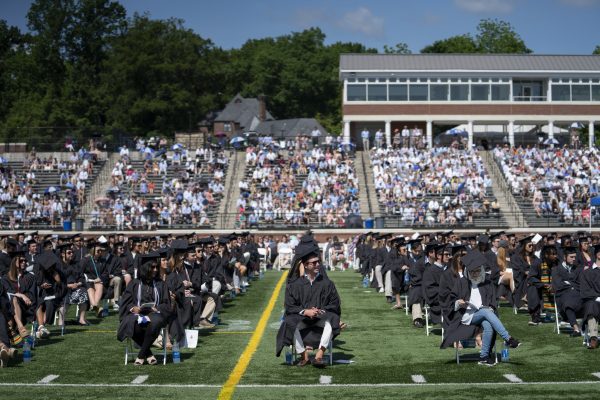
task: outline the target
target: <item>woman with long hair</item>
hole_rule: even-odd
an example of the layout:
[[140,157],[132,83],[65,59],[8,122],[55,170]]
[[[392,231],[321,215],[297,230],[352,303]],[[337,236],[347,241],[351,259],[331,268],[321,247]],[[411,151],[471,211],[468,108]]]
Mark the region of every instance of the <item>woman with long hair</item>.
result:
[[60,254],[60,269],[65,281],[67,288],[67,292],[65,301],[61,307],[60,315],[63,319],[67,312],[68,306],[74,304],[79,306],[78,324],[84,326],[90,325],[86,320],[85,315],[89,305],[89,300],[86,288],[85,276],[80,268],[78,263],[75,262],[71,243],[59,246]]
[[532,267],[539,268],[540,260],[534,253],[535,247],[533,243],[532,244],[533,234],[519,240],[520,246],[511,258],[511,265],[513,272],[514,285],[515,289],[513,293],[513,303],[514,307],[520,307],[527,293],[527,275]]
[[497,251],[497,261],[499,269],[500,278],[498,284],[506,286],[509,288],[511,293],[514,293],[515,287],[513,276],[513,271],[510,265],[510,258],[508,252],[508,241],[504,244],[502,240]]
[[135,279],[128,285],[123,294],[119,311],[120,315],[120,324],[117,337],[121,341],[130,338],[141,347],[134,364],[139,365],[146,363],[153,365],[157,364],[157,360],[152,353],[151,346],[160,334],[161,329],[167,325],[175,310],[175,294],[169,291],[166,284],[160,279],[158,273],[159,267],[156,259],[142,263],[139,272],[139,279]]
[[22,338],[29,336],[29,333],[25,326],[28,320],[33,320],[35,309],[37,289],[35,278],[33,274],[26,272],[27,262],[23,250],[11,253],[12,259],[8,273],[1,279],[2,285],[10,300],[10,310],[19,333]]

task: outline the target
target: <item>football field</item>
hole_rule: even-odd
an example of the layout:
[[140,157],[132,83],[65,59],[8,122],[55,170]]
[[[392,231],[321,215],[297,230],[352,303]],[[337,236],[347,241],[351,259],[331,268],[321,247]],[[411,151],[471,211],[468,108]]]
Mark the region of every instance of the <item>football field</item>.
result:
[[[600,353],[583,348],[581,338],[571,338],[567,334],[555,335],[552,323],[529,328],[527,314],[514,315],[510,307],[501,307],[500,316],[511,334],[523,342],[521,348],[510,351],[510,361],[491,368],[477,365],[472,357],[456,365],[453,349],[439,350],[441,337],[438,331],[427,337],[424,329],[411,328],[410,319],[403,311],[391,310],[381,294],[362,288],[359,275],[351,271],[328,273],[336,284],[342,300],[342,319],[349,325],[334,342],[334,365],[323,368],[286,366],[284,356],[275,358],[275,339],[283,308],[282,272],[268,271],[262,280],[253,281],[247,293],[227,302],[220,314],[221,324],[213,331],[201,331],[197,349],[182,349],[182,363],[172,364],[170,354],[166,365],[146,366],[124,365],[124,345],[116,340],[118,319],[115,313],[102,320],[90,318],[90,327],[67,325],[67,332],[61,337],[59,327],[52,327],[52,336],[35,346],[32,363],[24,364],[20,361],[0,370],[0,391],[2,399],[103,399],[173,398],[182,399],[265,399],[333,397],[356,399],[413,398],[545,398],[598,398],[600,394]],[[462,354],[476,356],[476,349],[464,349]],[[75,310],[71,308],[68,316],[73,319]]]

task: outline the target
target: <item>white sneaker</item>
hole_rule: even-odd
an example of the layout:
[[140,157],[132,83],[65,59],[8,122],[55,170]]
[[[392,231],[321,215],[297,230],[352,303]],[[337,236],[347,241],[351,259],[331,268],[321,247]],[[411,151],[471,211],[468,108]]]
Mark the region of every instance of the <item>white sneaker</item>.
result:
[[379,293],[384,293],[385,292],[384,288],[380,288],[379,291]]

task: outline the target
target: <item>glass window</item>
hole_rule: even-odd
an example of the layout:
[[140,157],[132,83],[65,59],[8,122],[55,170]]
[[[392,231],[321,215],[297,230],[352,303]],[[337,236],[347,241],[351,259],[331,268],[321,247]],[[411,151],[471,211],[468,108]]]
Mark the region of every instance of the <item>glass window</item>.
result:
[[365,82],[365,78],[358,78],[357,81],[360,82]]
[[369,85],[368,88],[368,100],[371,101],[386,101],[387,99],[387,86],[378,84],[376,85]]
[[350,78],[346,81],[349,82],[354,82],[357,80],[354,78]]
[[389,101],[407,101],[408,99],[408,86],[406,85],[389,85],[388,89],[389,91]]
[[571,99],[571,94],[570,92],[571,86],[567,84],[562,84],[560,85],[553,85],[552,88],[552,100],[555,101],[570,101]]
[[350,101],[365,101],[366,99],[366,85],[348,85],[347,88],[347,100]]
[[557,83],[561,80],[557,78],[552,78],[552,82]]
[[590,101],[590,86],[588,85],[573,85],[572,88],[572,101]]
[[595,83],[599,83],[600,81],[600,79],[592,79],[592,82]]
[[458,78],[451,78],[451,82],[458,82],[459,81]]
[[510,89],[510,85],[493,85],[495,84],[491,85],[491,100],[494,101],[505,101],[509,100]]
[[414,85],[414,84],[410,86],[410,100],[413,101],[427,101],[428,99],[428,85],[424,84],[420,84]]
[[489,85],[485,84],[473,84],[471,87],[471,100],[476,101],[488,101],[489,99]]
[[590,79],[586,78],[580,80],[582,81],[580,82],[585,83],[589,83],[590,81]]
[[398,80],[395,78],[389,78],[388,81],[391,82],[395,82]]
[[592,101],[600,101],[600,85],[592,85]]
[[447,101],[448,99],[448,93],[449,89],[448,85],[444,85],[432,84],[434,85],[430,85],[430,100],[433,101]]
[[498,78],[492,78],[491,81],[494,82],[498,82],[501,80]]
[[467,101],[469,98],[469,85],[463,85],[453,84],[455,85],[450,85],[451,93],[451,97],[450,97],[452,101]]

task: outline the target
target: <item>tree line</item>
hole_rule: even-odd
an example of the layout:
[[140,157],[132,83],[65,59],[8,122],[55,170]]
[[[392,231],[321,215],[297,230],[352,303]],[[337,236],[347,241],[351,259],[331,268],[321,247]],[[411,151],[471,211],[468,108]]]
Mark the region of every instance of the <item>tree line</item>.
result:
[[[153,19],[146,13],[127,18],[125,8],[116,0],[34,0],[27,15],[28,32],[23,32],[0,19],[0,142],[54,143],[66,136],[81,140],[94,134],[100,134],[109,141],[121,135],[165,135],[195,127],[211,111],[220,110],[237,92],[246,97],[266,95],[269,109],[276,118],[315,117],[331,132],[338,133],[341,128],[341,84],[338,79],[339,57],[341,53],[377,53],[377,49],[350,42],[325,43],[326,36],[318,27],[273,38],[250,39],[239,48],[224,50],[186,27],[181,19]],[[422,49],[422,53],[528,53],[532,52],[509,23],[497,20],[481,20],[475,37],[468,33],[436,41]],[[385,53],[409,53],[408,46],[401,42],[393,47],[384,46]]]

